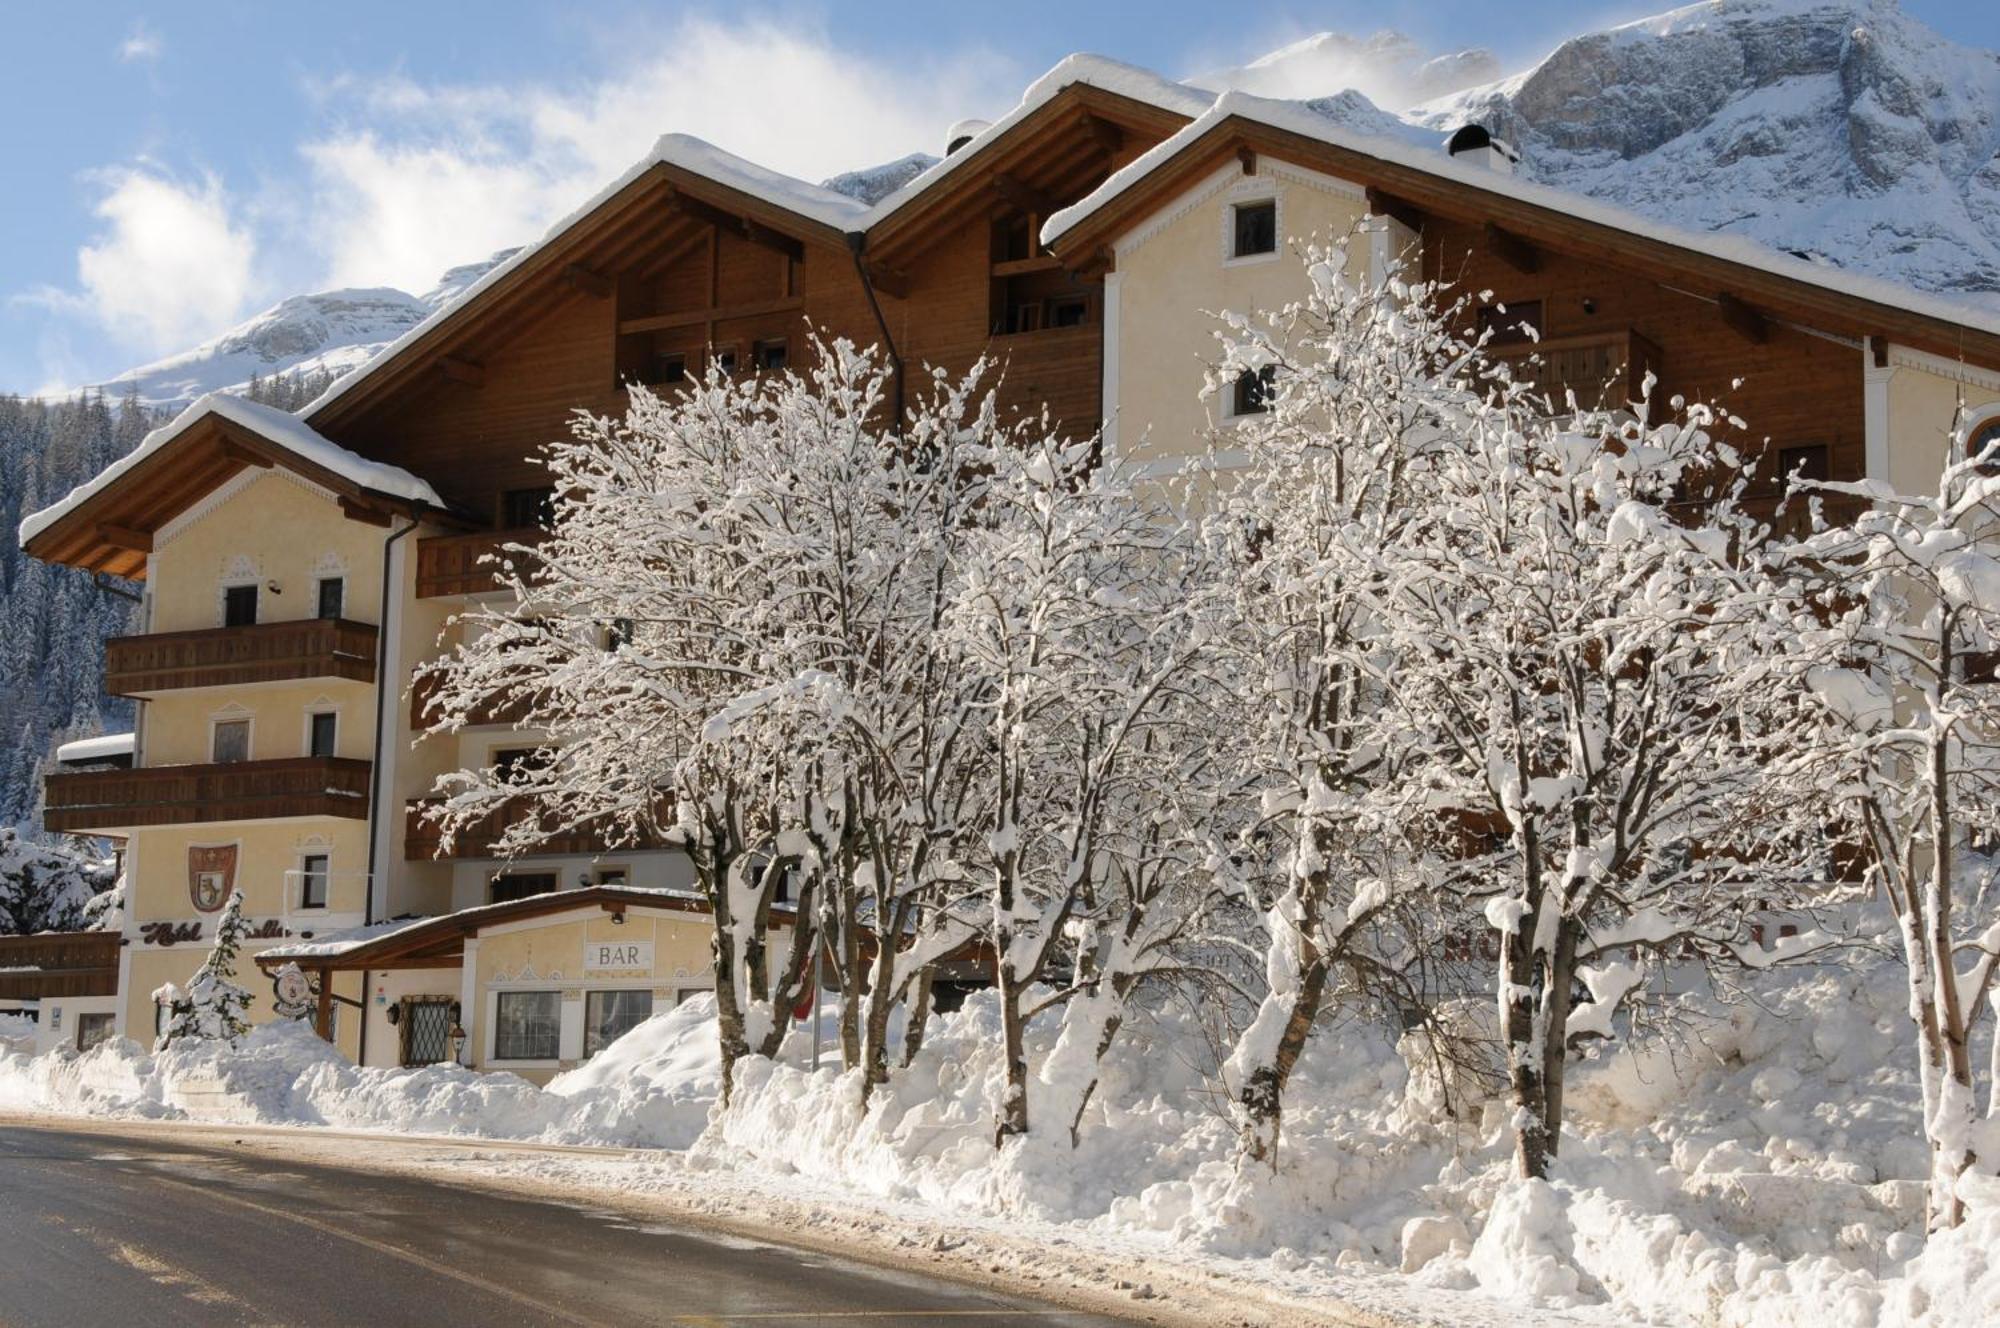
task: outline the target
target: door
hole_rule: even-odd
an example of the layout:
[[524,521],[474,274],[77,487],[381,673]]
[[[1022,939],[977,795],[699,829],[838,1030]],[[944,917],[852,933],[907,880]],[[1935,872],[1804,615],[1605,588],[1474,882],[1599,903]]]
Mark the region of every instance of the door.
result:
[[452,1010],[454,1003],[449,997],[413,997],[402,1000],[400,1064],[407,1067],[442,1063],[448,1059],[450,1033],[453,1025]]

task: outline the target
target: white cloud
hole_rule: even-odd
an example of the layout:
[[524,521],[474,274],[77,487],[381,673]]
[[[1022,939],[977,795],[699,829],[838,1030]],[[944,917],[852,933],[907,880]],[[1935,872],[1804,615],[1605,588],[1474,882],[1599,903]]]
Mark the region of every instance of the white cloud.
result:
[[162,40],[142,21],[135,23],[117,49],[117,59],[128,63],[155,60],[162,54]]
[[1009,61],[977,51],[925,62],[891,63],[840,48],[826,34],[768,25],[728,26],[689,19],[624,58],[619,68],[581,89],[474,85],[426,86],[405,78],[334,80],[318,89],[343,126],[303,148],[314,178],[303,216],[325,258],[328,284],[427,287],[445,268],[533,238],[638,159],[663,132],[690,133],[769,167],[814,180],[919,150],[939,152],[945,126],[966,114],[994,114],[1014,102],[1024,79]]
[[186,184],[144,165],[99,173],[105,191],[93,210],[106,228],[77,251],[79,290],[52,301],[88,316],[119,342],[150,354],[181,349],[222,329],[242,314],[252,293],[255,243],[248,228],[233,219],[221,182],[211,175]]

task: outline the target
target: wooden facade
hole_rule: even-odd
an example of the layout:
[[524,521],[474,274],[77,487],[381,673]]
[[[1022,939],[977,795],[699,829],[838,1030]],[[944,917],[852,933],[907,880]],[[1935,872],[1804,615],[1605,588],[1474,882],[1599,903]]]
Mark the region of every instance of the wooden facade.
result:
[[95,833],[136,827],[318,816],[366,819],[368,808],[370,761],[335,757],[302,757],[268,760],[53,774],[46,777],[44,826],[57,833]]
[[374,625],[339,619],[312,619],[111,638],[105,642],[105,688],[112,695],[136,697],[179,688],[230,686],[285,680],[336,678],[368,683],[374,682],[379,631]]
[[49,933],[21,936],[0,936],[0,1000],[31,1000],[35,999],[116,995],[121,937],[117,931],[95,932]]

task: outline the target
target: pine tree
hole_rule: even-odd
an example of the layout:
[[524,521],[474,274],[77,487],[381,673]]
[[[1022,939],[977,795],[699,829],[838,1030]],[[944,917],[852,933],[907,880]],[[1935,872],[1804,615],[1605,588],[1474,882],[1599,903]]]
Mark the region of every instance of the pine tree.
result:
[[154,1001],[169,1008],[154,1050],[163,1050],[184,1037],[221,1039],[234,1044],[248,1031],[247,1010],[252,996],[233,981],[237,957],[246,928],[241,890],[233,893],[220,918],[212,951],[184,990],[171,982],[154,991]]

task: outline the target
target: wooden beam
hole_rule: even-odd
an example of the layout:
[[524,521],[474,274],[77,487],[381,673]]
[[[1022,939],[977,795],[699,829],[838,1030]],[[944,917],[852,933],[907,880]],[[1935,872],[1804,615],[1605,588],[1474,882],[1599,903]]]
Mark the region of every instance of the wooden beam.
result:
[[803,241],[757,222],[676,190],[669,194],[669,207],[674,211],[709,224],[719,231],[735,235],[751,243],[784,253],[796,260],[802,260],[804,256]]
[[768,314],[792,311],[804,307],[801,296],[789,296],[764,301],[683,311],[619,321],[618,330],[621,335],[666,330],[740,318],[758,317]]
[[1257,153],[1246,145],[1238,148],[1236,156],[1244,176],[1254,176],[1257,171]]
[[865,268],[869,282],[876,290],[898,299],[907,299],[913,287],[912,279],[907,272],[868,261]]
[[991,265],[991,275],[997,279],[1045,271],[1053,271],[1062,268],[1061,260],[1052,255],[1044,254],[1029,258],[996,262]]
[[1092,142],[1105,154],[1114,154],[1124,147],[1125,133],[1120,126],[1099,116],[1086,113],[1082,123]]
[[1874,367],[1878,369],[1885,369],[1889,367],[1889,339],[1880,333],[1869,335],[1868,340],[1871,348]]
[[485,379],[484,366],[457,356],[445,356],[439,358],[438,365],[445,378],[450,381],[473,387],[483,386]]
[[1102,245],[1085,258],[1075,269],[1077,276],[1084,279],[1097,279],[1114,270],[1115,266],[1115,252],[1110,245]]
[[1770,333],[1770,322],[1762,313],[1727,291],[1718,293],[1716,302],[1718,313],[1723,323],[1753,344],[1762,344],[1768,341]]
[[218,450],[225,459],[239,465],[263,469],[271,468],[273,462],[268,456],[233,439],[225,437],[218,443]]
[[1485,224],[1483,232],[1486,245],[1497,257],[1521,273],[1530,274],[1539,271],[1539,256],[1533,244],[1490,221]]
[[341,494],[338,499],[339,508],[345,517],[367,524],[387,528],[391,523],[391,514],[388,510],[371,503]]
[[1367,205],[1370,213],[1390,218],[1413,232],[1420,232],[1424,229],[1425,215],[1417,206],[1384,191],[1371,187],[1367,191]]
[[571,289],[598,299],[610,298],[615,292],[615,284],[611,278],[577,263],[571,263],[564,268],[561,275],[562,283]]
[[995,175],[992,182],[995,190],[1002,200],[1017,211],[1045,218],[1059,209],[1055,201],[1046,193],[1024,182],[1014,175],[1002,172]]
[[104,544],[133,552],[150,553],[154,546],[152,533],[121,525],[105,523],[96,526],[96,538]]
[[333,981],[330,969],[320,968],[319,973],[319,986],[314,1020],[315,1032],[323,1041],[332,1042]]

